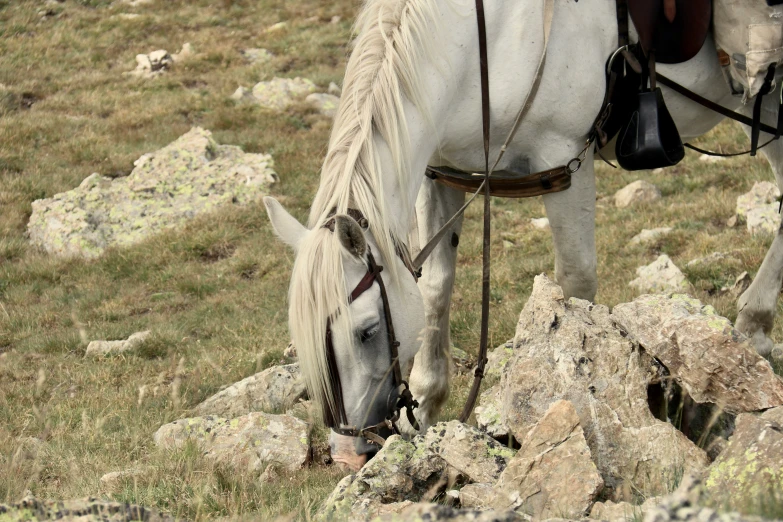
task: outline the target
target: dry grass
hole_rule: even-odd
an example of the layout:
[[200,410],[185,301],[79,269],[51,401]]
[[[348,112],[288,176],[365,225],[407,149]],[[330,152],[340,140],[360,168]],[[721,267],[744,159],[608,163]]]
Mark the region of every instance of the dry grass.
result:
[[[40,497],[68,498],[102,494],[98,478],[108,471],[142,467],[148,471],[138,480],[128,480],[112,497],[164,508],[188,518],[294,515],[305,518],[340,478],[336,471],[316,464],[268,486],[212,467],[191,447],[174,453],[157,451],[150,437],[161,424],[186,415],[188,409],[225,385],[281,361],[287,339],[285,296],[292,256],[273,236],[261,206],[230,209],[129,249],[112,251],[92,262],[50,259],[28,246],[24,235],[31,201],[73,188],[93,171],[116,177],[129,173],[136,157],[165,145],[197,124],[211,130],[219,142],[273,154],[282,181],[274,191],[301,220],[314,193],[331,123],[301,106],[281,114],[235,104],[227,98],[236,88],[275,76],[307,76],[323,87],[342,77],[356,3],[319,0],[167,0],[133,8],[103,0],[69,0],[50,7],[33,0],[0,1],[0,157],[0,502],[18,500],[27,488]],[[713,293],[745,269],[755,274],[771,239],[724,227],[737,195],[771,176],[764,160],[746,158],[707,166],[690,155],[684,163],[659,175],[640,174],[663,189],[664,202],[631,210],[599,209],[598,236],[601,284],[597,301],[612,305],[635,296],[627,286],[636,268],[665,251],[679,264],[717,250],[740,250],[739,261],[687,272],[698,297],[734,319],[734,300]],[[494,228],[491,337],[495,346],[512,336],[519,312],[531,290],[534,274],[553,271],[552,243],[548,233],[532,230],[527,219],[545,214],[540,198],[526,201],[498,200],[493,203]],[[455,344],[475,355],[480,311],[480,209],[470,209],[462,240],[452,320]],[[144,81],[122,75],[135,67],[134,55],[162,48],[174,52],[189,41],[197,54],[156,80]],[[83,358],[87,340],[124,338],[143,328],[156,333],[138,352],[97,362]],[[626,242],[642,228],[673,225],[675,233],[651,246],[627,247]],[[604,196],[641,176],[600,167],[598,186]],[[703,143],[730,147],[747,142],[735,126],[723,126]],[[248,47],[266,47],[277,56],[267,65],[249,65],[238,51]],[[445,417],[455,417],[467,392],[468,378],[459,376]],[[181,360],[185,361],[176,398],[171,385]],[[286,20],[289,28],[267,33],[265,27]],[[317,429],[316,442],[323,446],[325,434]],[[120,17],[121,13],[139,14],[134,20]],[[772,337],[783,339],[779,324]]]

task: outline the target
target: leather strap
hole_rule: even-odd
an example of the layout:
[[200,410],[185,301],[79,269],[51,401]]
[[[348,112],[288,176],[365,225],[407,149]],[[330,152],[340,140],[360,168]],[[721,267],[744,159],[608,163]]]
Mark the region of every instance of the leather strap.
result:
[[[688,98],[697,103],[711,110],[731,119],[752,127],[754,123],[752,119],[742,114],[730,110],[689,90],[683,86],[665,76],[657,72],[657,82]],[[776,135],[779,130],[763,123],[759,123],[758,128],[766,133]]]
[[459,418],[460,422],[466,422],[471,413],[475,403],[483,376],[487,357],[490,286],[490,265],[491,203],[489,178],[491,173],[489,167],[490,121],[490,107],[486,32],[485,23],[483,0],[476,0],[476,13],[478,33],[482,98],[483,137],[485,166],[484,191],[483,242],[482,265],[482,309],[480,335],[480,343],[477,366],[474,372],[474,380],[467,401]]

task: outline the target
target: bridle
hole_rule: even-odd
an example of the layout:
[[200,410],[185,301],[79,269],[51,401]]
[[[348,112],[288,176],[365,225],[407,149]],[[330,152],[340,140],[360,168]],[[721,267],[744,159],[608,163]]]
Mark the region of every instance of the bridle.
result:
[[[391,359],[389,371],[391,371],[395,388],[399,394],[392,412],[382,421],[374,425],[359,427],[349,425],[342,394],[341,382],[334,351],[330,321],[327,321],[326,342],[327,362],[337,411],[333,412],[328,405],[324,404],[324,419],[327,426],[341,435],[365,438],[383,447],[385,440],[379,433],[383,428],[397,434],[401,433],[397,425],[402,408],[406,409],[407,419],[417,432],[419,427],[412,410],[419,406],[410,390],[408,382],[403,379],[399,359],[399,343],[396,339],[390,307],[385,285],[381,276],[383,266],[377,264],[369,245],[367,245],[367,271],[348,297],[348,303],[350,304],[377,283],[380,289]],[[365,231],[370,224],[358,209],[348,209],[347,214]],[[404,250],[397,248],[397,254],[417,283],[419,275],[414,269],[409,257]],[[336,217],[332,215],[322,227],[334,232]],[[387,372],[382,382],[387,378]]]

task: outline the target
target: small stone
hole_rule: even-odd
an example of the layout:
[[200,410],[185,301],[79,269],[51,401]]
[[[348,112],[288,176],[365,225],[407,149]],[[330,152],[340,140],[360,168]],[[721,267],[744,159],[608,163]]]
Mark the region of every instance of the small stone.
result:
[[707,163],[718,163],[725,160],[726,158],[724,157],[705,154],[703,154],[699,157],[699,161]]
[[274,56],[271,52],[266,49],[262,48],[249,48],[242,51],[241,52],[244,58],[251,63],[256,64],[261,64],[266,63],[272,60]]
[[648,229],[644,229],[629,241],[629,245],[638,245],[652,242],[669,234],[673,229],[670,227],[659,227],[661,228]]
[[103,491],[108,494],[114,494],[119,492],[121,487],[130,479],[134,479],[150,472],[148,470],[135,468],[119,471],[111,472],[107,473],[100,477],[100,484]]
[[663,173],[664,169],[662,168],[657,168],[653,170],[652,169],[652,174],[655,175],[657,175]]
[[503,244],[504,249],[512,249],[516,246],[515,245],[512,241],[506,240],[504,239],[502,244]]
[[748,289],[752,282],[752,279],[749,274],[745,271],[740,274],[736,279],[729,291],[735,298],[738,298]]
[[313,93],[306,97],[305,102],[322,114],[331,118],[334,118],[337,112],[340,100],[338,97],[330,94],[320,93]]
[[246,88],[241,86],[231,95],[231,99],[237,102],[251,102],[255,100],[252,94],[252,90]]
[[274,32],[282,30],[287,28],[288,27],[288,23],[284,21],[280,22],[278,22],[267,28],[267,32]]
[[327,91],[328,94],[339,97],[341,96],[341,88],[334,82],[330,82]]
[[182,61],[194,55],[194,52],[191,43],[184,43],[180,51],[176,53],[171,56],[174,62]]
[[336,15],[332,17],[330,21],[331,24],[337,24],[341,21],[341,17],[337,15]]
[[540,230],[550,230],[550,224],[548,218],[544,217],[540,218],[530,218],[530,222],[533,227]]
[[689,290],[689,284],[683,273],[679,269],[667,255],[662,254],[652,264],[640,267],[636,271],[638,277],[630,282],[629,286],[638,290],[644,293],[663,293],[680,291],[681,292]]
[[91,356],[92,357],[113,355],[132,350],[140,345],[150,336],[151,332],[149,330],[135,333],[125,340],[111,341],[91,341],[88,346],[85,353],[85,357]]
[[641,204],[654,202],[660,200],[662,196],[660,190],[652,184],[644,180],[637,180],[615,193],[614,197],[615,205],[619,208],[624,208]]
[[263,107],[278,110],[284,110],[293,104],[296,100],[316,91],[316,87],[314,83],[308,79],[296,78],[292,79],[280,78],[276,77],[269,81],[260,82],[254,86],[252,92],[256,102]]
[[714,252],[708,255],[694,259],[685,264],[687,268],[693,268],[702,265],[711,265],[715,263],[722,262],[734,265],[738,265],[740,260],[736,257],[742,252],[738,250],[728,252]]
[[290,342],[283,352],[284,357],[291,359],[296,359],[298,356],[296,348],[292,342]]
[[738,222],[738,218],[736,214],[728,218],[726,222],[726,226],[732,228],[736,226]]
[[776,344],[772,349],[770,353],[770,358],[774,361],[778,363],[783,363],[783,344]]

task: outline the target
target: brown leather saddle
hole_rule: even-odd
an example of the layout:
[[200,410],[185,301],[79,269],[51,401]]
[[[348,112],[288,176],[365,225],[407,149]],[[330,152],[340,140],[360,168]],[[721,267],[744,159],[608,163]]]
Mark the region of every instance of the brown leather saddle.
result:
[[628,0],[628,10],[639,35],[639,40],[646,54],[653,50],[656,62],[670,64],[684,62],[694,57],[704,44],[711,25],[712,11],[712,0]]

